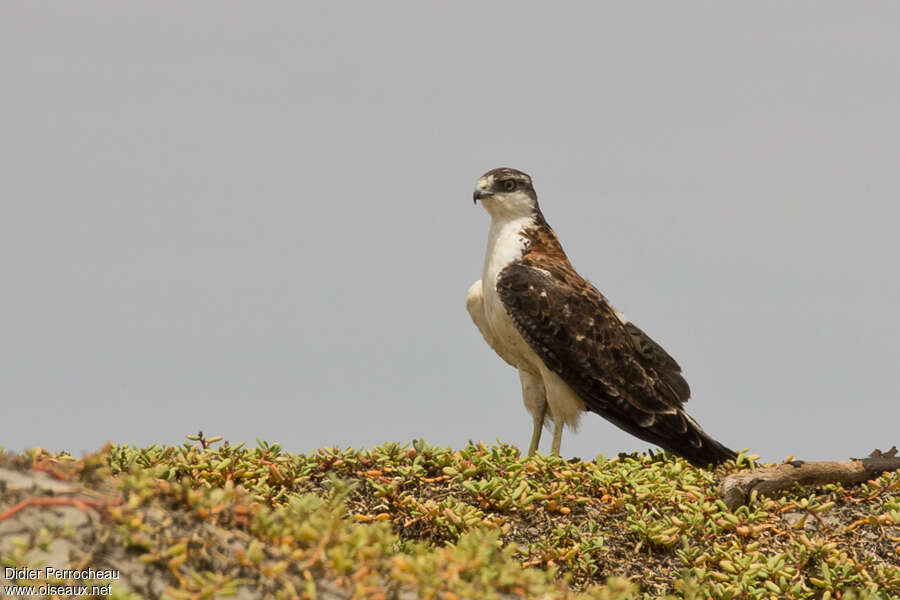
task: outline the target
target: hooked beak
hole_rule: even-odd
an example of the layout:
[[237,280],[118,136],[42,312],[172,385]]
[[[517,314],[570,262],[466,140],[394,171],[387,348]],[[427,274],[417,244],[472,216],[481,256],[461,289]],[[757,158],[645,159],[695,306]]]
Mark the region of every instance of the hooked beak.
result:
[[489,195],[487,192],[479,187],[477,187],[473,194],[473,204],[477,203],[478,200],[483,198]]

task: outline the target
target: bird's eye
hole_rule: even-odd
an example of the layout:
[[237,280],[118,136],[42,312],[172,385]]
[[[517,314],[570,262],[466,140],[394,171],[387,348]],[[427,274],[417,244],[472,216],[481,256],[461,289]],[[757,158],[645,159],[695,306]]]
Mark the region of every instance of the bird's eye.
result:
[[517,186],[517,182],[514,180],[505,180],[503,183],[504,189],[509,192],[513,191],[515,190]]

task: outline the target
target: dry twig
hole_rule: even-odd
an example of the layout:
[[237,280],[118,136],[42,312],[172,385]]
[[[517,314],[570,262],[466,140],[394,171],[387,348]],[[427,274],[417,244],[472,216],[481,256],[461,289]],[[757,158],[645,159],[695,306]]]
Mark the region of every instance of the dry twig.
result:
[[811,462],[795,460],[774,467],[743,472],[730,475],[723,480],[719,487],[720,495],[728,508],[732,510],[749,502],[753,490],[760,494],[768,494],[791,487],[795,484],[808,485],[822,485],[830,483],[860,483],[876,478],[882,473],[900,469],[900,459],[897,455],[897,448],[893,447],[887,453],[876,449],[865,459],[852,458],[848,461],[821,461]]

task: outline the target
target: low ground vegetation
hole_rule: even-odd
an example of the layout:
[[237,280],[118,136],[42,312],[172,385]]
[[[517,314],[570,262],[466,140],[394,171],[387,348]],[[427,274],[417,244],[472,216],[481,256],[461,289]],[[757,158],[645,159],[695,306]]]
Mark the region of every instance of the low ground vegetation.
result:
[[[516,446],[472,443],[456,451],[420,441],[368,449],[324,448],[304,454],[287,453],[279,445],[261,442],[253,449],[197,435],[181,446],[140,448],[112,445],[80,459],[35,448],[24,454],[0,454],[0,559],[3,567],[118,568],[121,577],[112,582],[111,598],[400,598],[602,598],[871,598],[900,599],[900,473],[890,473],[858,486],[791,490],[730,511],[718,497],[717,482],[727,474],[756,467],[745,453],[710,473],[669,454],[634,455],[588,460],[521,456]],[[75,580],[55,579],[61,586]]]

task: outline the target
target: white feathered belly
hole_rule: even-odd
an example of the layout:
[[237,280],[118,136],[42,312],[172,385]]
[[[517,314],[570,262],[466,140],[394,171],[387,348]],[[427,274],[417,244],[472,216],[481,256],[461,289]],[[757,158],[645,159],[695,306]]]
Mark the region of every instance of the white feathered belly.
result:
[[541,377],[545,390],[550,412],[554,420],[559,419],[576,430],[581,413],[585,411],[584,401],[554,372],[548,368],[519,332],[499,298],[495,280],[483,291],[485,318],[497,341],[504,350],[504,355],[512,359],[518,368]]
[[503,350],[502,355],[520,369],[540,377],[545,389],[550,412],[555,420],[559,419],[575,429],[581,414],[585,409],[584,403],[562,379],[548,368],[518,331],[500,299],[496,289],[497,278],[506,266],[522,258],[527,243],[522,230],[534,225],[533,217],[524,217],[507,221],[492,221],[482,277],[485,319],[497,343]]
[[539,374],[543,363],[531,347],[521,335],[506,311],[496,292],[495,284],[493,281],[490,286],[484,290],[484,302],[485,318],[498,343],[503,347],[506,354],[513,359],[517,367],[532,373]]

